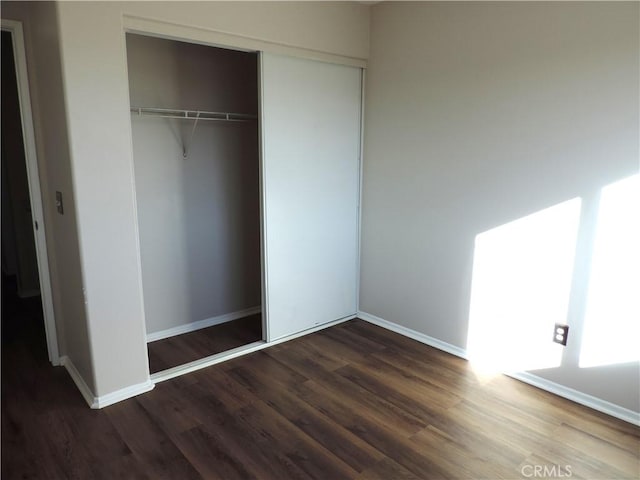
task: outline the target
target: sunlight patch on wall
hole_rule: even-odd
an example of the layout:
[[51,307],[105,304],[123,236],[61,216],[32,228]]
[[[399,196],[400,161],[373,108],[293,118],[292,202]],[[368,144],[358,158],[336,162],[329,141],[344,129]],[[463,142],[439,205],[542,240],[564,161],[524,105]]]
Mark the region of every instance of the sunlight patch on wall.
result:
[[640,175],[635,175],[604,187],[601,192],[585,318],[585,323],[579,363],[580,368],[631,362],[640,360]]
[[477,235],[475,244],[467,351],[471,362],[481,372],[505,372],[558,367],[562,358],[562,346],[552,342],[554,323],[566,323],[573,270],[577,236],[580,218],[581,200],[576,198],[543,210]]

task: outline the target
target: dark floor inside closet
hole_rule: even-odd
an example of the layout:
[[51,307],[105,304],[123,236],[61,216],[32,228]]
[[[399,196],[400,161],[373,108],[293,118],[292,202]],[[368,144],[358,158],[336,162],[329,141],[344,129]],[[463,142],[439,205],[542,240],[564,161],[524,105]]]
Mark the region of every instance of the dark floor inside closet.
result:
[[261,314],[259,313],[247,317],[180,335],[148,343],[148,349],[150,369],[151,374],[161,371],[233,349],[254,342],[262,340]]

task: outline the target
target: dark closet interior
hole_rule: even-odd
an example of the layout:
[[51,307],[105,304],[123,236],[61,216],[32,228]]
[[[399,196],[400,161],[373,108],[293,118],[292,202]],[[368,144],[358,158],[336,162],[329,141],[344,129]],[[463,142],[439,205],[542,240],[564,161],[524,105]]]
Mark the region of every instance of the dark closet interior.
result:
[[151,374],[262,340],[261,291],[258,100],[258,54],[127,33],[127,49],[134,158],[135,182],[146,325]]

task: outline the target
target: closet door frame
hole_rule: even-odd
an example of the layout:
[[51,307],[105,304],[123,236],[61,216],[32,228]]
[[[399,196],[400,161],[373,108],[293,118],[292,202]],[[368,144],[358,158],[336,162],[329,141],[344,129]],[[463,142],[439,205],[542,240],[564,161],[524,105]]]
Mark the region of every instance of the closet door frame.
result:
[[[260,51],[252,50],[235,46],[223,45],[216,43],[198,41],[189,36],[178,38],[161,28],[148,31],[141,31],[137,29],[127,28],[125,24],[123,38],[127,34],[134,34],[193,44],[222,49],[256,54],[257,70],[256,86],[258,99],[257,112],[257,123],[258,161],[260,229],[260,267],[261,297],[261,319],[262,337],[261,342],[267,342],[266,334],[267,330],[266,316],[265,279],[264,240],[264,210],[262,177],[262,121],[261,94]],[[213,357],[217,358],[227,352],[223,352],[187,364],[182,367],[175,367],[167,371],[168,375],[158,375],[163,373],[162,371],[152,375],[152,380],[157,381],[175,377],[176,375],[169,372],[177,369],[185,370],[178,374],[188,373],[199,368],[203,368],[214,363],[201,364]],[[137,193],[134,187],[134,196],[136,221],[138,225],[137,212]],[[140,239],[138,234],[137,240],[138,260],[141,263],[140,248]],[[130,165],[133,173],[134,165]],[[122,40],[126,45],[126,38]],[[145,336],[146,334],[146,320],[145,322]],[[126,58],[126,47],[124,53]],[[130,130],[133,131],[132,124]],[[142,294],[144,298],[144,288]]]
[[[155,383],[188,373],[298,337],[344,322],[356,315],[329,322],[293,335],[275,340],[269,339],[269,322],[268,313],[269,289],[266,272],[267,266],[265,235],[265,207],[266,195],[264,182],[263,127],[262,53],[271,53],[360,68],[361,74],[360,150],[358,161],[359,173],[357,219],[356,307],[359,311],[360,277],[360,252],[363,151],[365,80],[367,63],[365,59],[356,58],[310,50],[304,48],[264,41],[250,37],[211,30],[125,14],[122,23],[123,28],[122,33],[124,64],[126,69],[126,47],[125,34],[130,33],[207,46],[257,54],[258,68],[257,88],[258,92],[259,191],[260,201],[260,251],[262,326],[262,341],[199,360],[186,365],[153,375],[151,379]],[[134,187],[134,211],[137,219],[136,193]],[[137,236],[138,261],[140,263],[140,244]],[[133,162],[131,168],[133,182]],[[130,123],[129,130],[133,131]],[[144,327],[146,333],[146,321]]]
[[260,247],[261,269],[261,299],[262,313],[261,317],[262,325],[262,337],[264,342],[268,345],[270,341],[269,329],[268,308],[269,303],[267,275],[268,267],[266,244],[266,194],[264,182],[264,128],[263,105],[263,51],[257,51],[258,65],[257,71],[258,81],[257,87],[258,89],[258,143],[259,165],[259,186],[260,208]]

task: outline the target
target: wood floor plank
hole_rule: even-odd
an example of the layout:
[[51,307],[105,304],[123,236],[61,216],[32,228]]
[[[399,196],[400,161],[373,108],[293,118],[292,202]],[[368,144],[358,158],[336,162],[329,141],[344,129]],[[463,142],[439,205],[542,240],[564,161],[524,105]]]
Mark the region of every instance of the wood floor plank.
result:
[[196,359],[206,356],[202,354],[187,341],[179,338],[173,338],[147,343],[150,373],[154,373],[187,363]]
[[[331,372],[350,363],[334,355],[329,355],[326,350],[322,350],[316,345],[314,336],[305,336],[291,341],[280,344],[265,350],[265,353],[273,358],[295,358],[299,360],[295,368],[308,378],[312,378],[317,372]],[[303,367],[306,361],[310,361],[309,368]]]
[[319,331],[317,336],[321,337],[325,336],[342,345],[351,353],[357,352],[360,356],[365,357],[377,351],[386,349],[387,346],[365,336],[353,332],[346,327],[349,323],[344,323],[332,328]]
[[565,470],[570,467],[572,477],[581,478],[588,480],[596,479],[615,480],[623,480],[638,479],[637,475],[631,477],[627,476],[613,465],[605,463],[591,457],[585,456],[583,453],[569,447],[549,444],[542,451],[534,453],[525,459],[520,466],[520,470],[523,471],[523,467],[528,466],[524,471],[525,474],[530,474],[532,467],[539,466],[543,468],[552,469],[555,465]]
[[52,412],[48,412],[53,415],[42,414],[40,421],[43,426],[46,426],[45,434],[39,433],[41,437],[39,441],[45,444],[44,448],[48,453],[47,458],[49,459],[48,466],[52,471],[57,471],[56,475],[61,475],[62,478],[72,478],[76,479],[91,478],[93,473],[85,451],[84,445],[76,440],[71,427],[64,422],[62,418],[56,416]]
[[[72,410],[65,409],[61,412],[51,411],[44,413],[47,417],[43,422],[47,426],[45,435],[51,445],[63,445],[64,458],[74,455],[82,458],[92,472],[91,478],[115,478],[125,473],[132,478],[146,478],[144,471],[135,468],[134,456],[131,450],[114,427],[107,416],[93,410],[87,409],[86,404]],[[76,451],[66,451],[66,445],[74,445]],[[95,435],[96,431],[100,431],[100,435]]]
[[231,360],[226,370],[234,370],[240,367],[246,367],[255,371],[267,378],[284,386],[299,384],[308,379],[300,372],[291,368],[285,363],[279,362],[262,351],[259,351],[248,355]]
[[438,434],[458,444],[464,448],[483,458],[489,458],[498,465],[511,466],[516,465],[526,457],[526,453],[507,442],[500,441],[501,436],[496,434],[496,430],[486,430],[483,425],[478,425],[474,420],[458,414],[457,411],[450,411],[431,426],[426,427],[439,433]]
[[[25,412],[24,405],[28,405],[28,401],[22,402],[5,401],[3,391],[2,414],[2,459],[1,478],[15,479],[20,478],[73,478],[73,472],[90,472],[88,465],[84,465],[80,468],[73,466],[76,457],[72,455],[60,455],[57,450],[59,445],[51,445],[46,437],[42,435],[40,419],[36,414],[28,417],[29,421],[22,419]],[[38,456],[32,453],[38,451]]]
[[430,380],[414,375],[409,371],[398,368],[371,355],[364,360],[355,364],[350,365],[338,371],[338,373],[343,374],[350,368],[358,372],[362,375],[368,375],[394,390],[406,392],[408,396],[418,398],[429,398],[429,404],[435,406],[445,409],[449,408],[458,403],[462,397],[453,393],[445,387],[438,385]]
[[[346,364],[361,360],[368,355],[374,353],[361,350],[355,350],[348,345],[322,333],[323,332],[317,332],[313,338],[313,344],[316,349],[321,351],[338,361],[344,362]],[[304,339],[310,342],[311,342],[311,339]]]
[[625,478],[639,478],[640,474],[640,464],[638,460],[638,452],[633,453],[621,448],[614,444],[593,435],[567,425],[562,425],[554,434],[554,441],[559,443],[565,446],[569,446],[581,452],[586,456],[596,459],[604,463],[609,463],[613,465],[624,474]]
[[383,346],[387,349],[392,348],[399,351],[412,352],[416,354],[421,355],[424,350],[431,348],[422,343],[407,337],[402,336],[383,328],[359,319],[354,319],[353,321],[342,323],[344,329],[354,333],[359,336],[366,338]]
[[360,474],[357,478],[359,480],[388,480],[392,479],[397,480],[421,480],[425,477],[418,476],[407,469],[390,458],[387,457],[379,462],[371,466]]
[[106,410],[106,414],[113,424],[138,461],[148,466],[149,476],[160,479],[171,479],[175,478],[188,479],[198,479],[202,478],[166,434],[159,426],[156,419],[149,415],[135,399],[128,402],[122,402],[111,406]]
[[[372,395],[379,395],[402,411],[406,412],[414,417],[419,419],[426,425],[431,424],[444,413],[446,409],[434,403],[421,401],[422,399],[411,396],[411,386],[405,384],[405,388],[400,390],[360,368],[356,365],[350,365],[339,369],[336,373],[363,389],[368,391]],[[457,403],[457,400],[451,403]],[[426,396],[423,398],[430,398]]]
[[[383,424],[393,425],[396,430],[406,437],[412,435],[426,426],[423,420],[393,404],[382,395],[372,395],[371,392],[352,382],[348,379],[334,372],[319,371],[314,375],[313,382],[324,387],[325,389],[340,392],[342,396],[349,399],[349,403],[353,405],[356,410],[366,411],[369,417]],[[297,368],[301,363],[308,364],[306,360],[288,357],[286,363]]]
[[[167,435],[176,435],[194,428],[201,425],[193,410],[193,405],[188,395],[184,394],[185,388],[181,378],[175,382],[164,382],[157,385],[149,394],[141,396],[136,399],[152,418],[156,419],[157,425],[164,430]],[[193,383],[188,385],[193,388]]]
[[187,363],[251,343],[262,339],[262,323],[261,314],[255,314],[250,316],[191,332],[148,343],[147,345],[149,358],[150,372],[154,373]]
[[248,470],[242,462],[228,451],[228,447],[215,436],[210,433],[204,428],[199,426],[178,435],[176,442],[182,452],[192,465],[204,479],[233,480],[256,479],[260,478]]
[[103,461],[99,461],[91,465],[91,469],[93,473],[92,479],[99,480],[111,480],[115,479],[138,480],[154,480],[154,477],[150,476],[148,472],[148,468],[136,458],[134,454],[128,454],[111,461],[107,465]]
[[[221,479],[300,480],[344,478],[371,479],[532,478],[524,474],[530,468],[561,468],[573,478],[596,479],[640,478],[640,428],[501,375],[478,375],[468,362],[360,320],[346,322],[332,328],[158,384],[153,391],[96,412],[89,409],[65,370],[53,368],[47,363],[45,333],[27,322],[34,312],[9,325],[3,316],[2,360],[2,478],[65,479],[193,479],[204,478]],[[203,338],[194,343],[196,351],[212,340],[225,345],[241,334],[230,329],[228,340]]]
[[512,479],[518,477],[517,462],[505,462],[488,453],[479,451],[481,449],[469,449],[433,428],[428,427],[412,437],[411,440],[419,446],[424,455],[440,465],[448,474],[452,478],[478,478],[479,471],[484,478],[501,479]]
[[359,414],[358,409],[350,408],[344,399],[312,381],[308,381],[300,387],[298,393],[305,401],[324,414],[343,426],[381,452],[415,474],[430,478],[446,478],[446,473],[437,465],[423,456],[411,442],[403,435],[398,432],[393,424],[377,422]]
[[[192,444],[194,438],[201,436],[209,437],[214,444],[212,454],[226,462],[224,467],[229,470],[228,475],[233,476],[243,472],[235,464],[241,464],[248,475],[263,479],[305,479],[309,478],[293,461],[272,445],[264,442],[264,437],[241,421],[237,404],[230,408],[212,392],[208,383],[191,383],[188,390],[183,390],[182,396],[188,400],[191,406],[190,412],[197,421],[199,426],[189,431],[173,437],[173,440],[186,457],[206,475],[217,475],[210,472],[205,464],[210,456],[207,450]],[[261,402],[255,398],[242,407],[254,408],[254,404]],[[170,419],[158,418],[157,414],[153,414],[161,424],[172,423]],[[234,383],[233,379],[227,378],[224,383],[230,386]],[[238,390],[241,386],[235,385],[233,389]],[[219,375],[227,375],[220,370]],[[251,396],[250,392],[246,390],[246,395]]]
[[[492,440],[485,439],[485,444],[498,445],[503,452],[513,452],[516,460],[520,456],[525,457],[543,446],[555,432],[551,431],[546,435],[541,434],[532,429],[522,427],[522,425],[512,421],[502,415],[499,409],[488,411],[478,407],[470,400],[465,399],[447,412],[446,418],[450,419],[454,417],[464,424],[471,430],[481,432],[494,432],[497,428],[504,434]],[[445,422],[439,421],[436,427],[446,432]]]
[[197,379],[200,386],[224,405],[227,411],[232,412],[257,401],[256,397],[250,392],[235,381],[226,373],[226,370],[218,369],[206,369],[193,373],[193,378]]
[[281,415],[275,414],[271,408],[261,402],[244,408],[237,412],[239,418],[263,437],[265,445],[276,449],[287,457],[311,478],[349,479],[354,477],[357,472],[325,448],[318,442],[312,439]]
[[373,353],[371,357],[389,364],[405,372],[441,387],[453,394],[462,397],[466,396],[480,385],[479,381],[473,372],[465,370],[457,370],[451,367],[445,362],[440,361],[440,359],[427,357],[421,358],[417,355],[409,355],[407,351],[397,350],[393,347],[389,347],[386,351]]
[[275,382],[262,380],[258,374],[243,367],[240,367],[230,373],[249,389],[259,398],[298,428],[356,471],[360,472],[370,465],[377,462],[383,458],[382,454],[341,426],[323,415]]
[[594,418],[594,412],[586,407],[580,409],[563,410],[563,418],[562,425],[571,427],[621,448],[633,455],[637,455],[639,451],[640,438],[637,431],[635,433],[630,427],[632,427],[629,423],[609,417],[604,419],[599,417]]
[[472,404],[471,408],[479,412],[483,412],[494,411],[497,419],[505,425],[526,425],[527,430],[545,437],[553,435],[561,425],[561,421],[557,414],[555,406],[537,399],[529,399],[518,402],[512,402],[506,401],[502,397],[484,389],[476,389],[472,402],[465,401]]
[[[223,445],[230,454],[244,465],[251,474],[262,480],[271,480],[290,479],[307,480],[313,478],[306,472],[284,451],[279,448],[277,444],[269,442],[263,432],[253,426],[236,413],[232,417],[228,417],[228,421],[223,424],[223,428],[208,425],[201,427],[208,431],[211,436],[217,439],[217,444]],[[251,404],[244,407],[241,411],[248,410],[255,410],[256,404]]]
[[578,429],[587,430],[606,440],[616,444],[635,453],[639,450],[637,446],[640,441],[640,429],[632,424],[567,400],[551,393],[502,375],[495,375],[491,381],[486,383],[475,398],[481,397],[486,398],[487,402],[502,409],[515,406],[529,416],[520,420],[527,422],[532,418],[537,418],[549,422],[571,425]]

